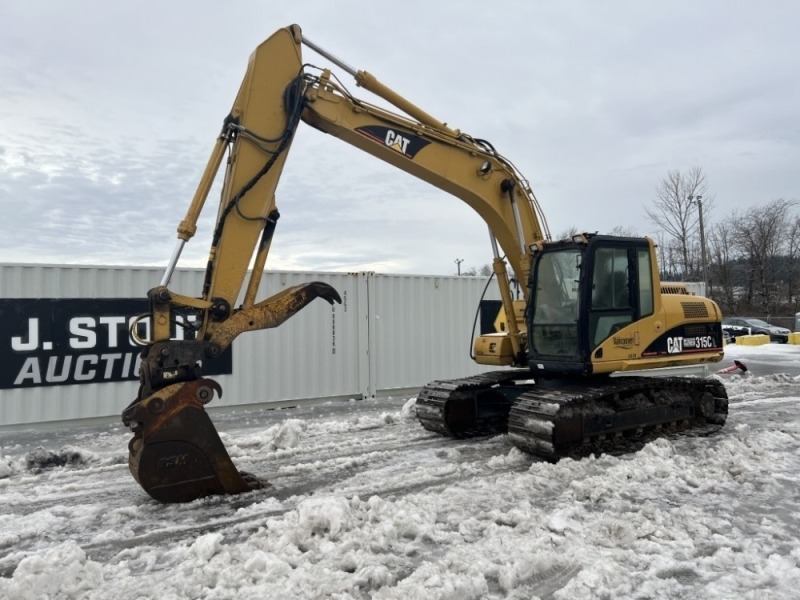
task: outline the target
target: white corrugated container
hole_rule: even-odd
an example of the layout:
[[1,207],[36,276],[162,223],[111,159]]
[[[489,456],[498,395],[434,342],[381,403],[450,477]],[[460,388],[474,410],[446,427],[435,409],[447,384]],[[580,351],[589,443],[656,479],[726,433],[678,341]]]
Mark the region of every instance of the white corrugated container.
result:
[[[262,281],[258,299],[263,299],[287,287],[311,281],[324,281],[338,290],[344,303],[333,307],[318,299],[278,328],[241,335],[233,344],[233,374],[213,376],[223,387],[224,397],[215,399],[211,407],[295,402],[312,400],[412,394],[429,380],[467,375],[485,370],[469,358],[473,320],[487,279],[467,277],[380,275],[368,273],[267,272]],[[158,285],[164,269],[154,267],[0,264],[0,298],[144,298],[148,289]],[[118,415],[137,394],[138,383],[131,381],[108,383],[89,383],[0,390],[0,426],[113,416]],[[178,269],[171,280],[170,290],[193,297],[202,289],[203,269]],[[1,340],[0,359],[11,350],[10,340]],[[497,286],[491,283],[485,298],[498,299]]]
[[[401,275],[376,275],[371,281],[371,294],[374,298],[374,308],[370,312],[370,327],[375,330],[372,347],[376,349],[375,388],[383,391],[408,387],[411,381],[415,386],[436,379],[453,378],[489,369],[479,367],[471,360],[472,330],[476,311],[486,284],[486,278]],[[499,299],[497,286],[491,283],[486,299]]]

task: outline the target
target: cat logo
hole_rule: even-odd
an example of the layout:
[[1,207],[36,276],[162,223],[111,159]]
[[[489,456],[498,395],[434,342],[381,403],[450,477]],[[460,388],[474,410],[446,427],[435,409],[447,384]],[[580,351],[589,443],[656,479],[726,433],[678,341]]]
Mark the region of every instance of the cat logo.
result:
[[684,338],[680,336],[674,337],[667,337],[667,353],[671,354],[683,353],[683,346]]
[[400,134],[388,128],[385,139],[385,145],[405,155],[410,140],[404,137]]
[[423,138],[408,132],[382,126],[374,125],[355,128],[357,132],[374,141],[384,146],[393,150],[409,159],[413,159],[420,150],[427,146],[430,142]]

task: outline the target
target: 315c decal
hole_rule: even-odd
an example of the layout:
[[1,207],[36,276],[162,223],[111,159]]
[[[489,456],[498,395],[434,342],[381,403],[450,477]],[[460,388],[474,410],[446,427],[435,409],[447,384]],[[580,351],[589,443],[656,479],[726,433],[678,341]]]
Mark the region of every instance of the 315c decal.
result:
[[712,350],[718,350],[722,348],[722,336],[721,327],[717,324],[706,324],[698,325],[692,324],[672,329],[654,341],[644,352],[642,356],[650,356],[668,354],[677,354],[701,352],[706,352]]

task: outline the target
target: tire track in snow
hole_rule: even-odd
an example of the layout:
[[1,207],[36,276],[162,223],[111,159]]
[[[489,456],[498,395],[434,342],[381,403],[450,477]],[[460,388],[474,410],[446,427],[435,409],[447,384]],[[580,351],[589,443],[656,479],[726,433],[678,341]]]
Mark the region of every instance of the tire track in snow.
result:
[[[335,480],[329,477],[322,477],[313,481],[285,487],[271,493],[273,487],[233,497],[224,498],[213,508],[217,511],[223,510],[227,513],[254,505],[267,493],[266,500],[273,498],[283,503],[280,508],[250,511],[245,514],[231,517],[217,517],[197,523],[198,518],[212,516],[207,513],[201,516],[202,507],[183,511],[192,524],[178,525],[172,523],[160,528],[127,538],[84,543],[80,545],[90,559],[103,562],[113,562],[114,557],[128,550],[139,547],[160,545],[166,542],[174,544],[191,540],[199,534],[206,534],[224,530],[230,544],[259,530],[268,519],[281,516],[295,509],[304,500]],[[350,488],[345,491],[334,489],[326,490],[324,494],[372,497],[377,496],[393,499],[450,485],[464,480],[464,473],[458,472],[448,476],[397,485]],[[71,537],[47,540],[51,543],[24,549],[17,548],[13,554],[0,558],[0,577],[10,577],[21,560],[38,551],[62,543]],[[506,469],[491,468],[484,465],[483,475],[496,475],[503,472],[527,470],[527,466],[510,467]],[[474,473],[470,477],[478,477],[482,474]]]
[[[393,498],[451,484],[464,478],[459,469],[448,475],[426,472],[416,478],[406,471],[406,466],[456,456],[459,463],[476,460],[484,462],[496,453],[498,444],[486,438],[458,441],[440,437],[419,429],[416,423],[400,422],[377,428],[326,432],[316,443],[301,445],[298,450],[276,451],[284,456],[248,460],[240,455],[235,461],[247,463],[261,476],[261,463],[268,460],[266,479],[271,482],[269,488],[240,496],[220,499],[210,505],[176,509],[150,501],[130,478],[125,464],[69,467],[60,472],[43,471],[41,476],[23,474],[24,486],[13,486],[14,498],[7,502],[7,518],[30,518],[38,513],[57,514],[60,521],[46,537],[34,529],[27,532],[18,531],[10,552],[0,559],[0,576],[9,577],[24,557],[70,540],[78,542],[90,558],[106,560],[133,548],[167,542],[179,543],[204,533],[223,530],[237,538],[257,530],[267,520],[295,509],[299,502],[315,494],[375,495]],[[133,531],[149,529],[125,538],[90,541],[120,526],[120,514],[130,519],[124,526]],[[271,498],[283,503],[281,507],[231,517],[232,512]],[[402,480],[377,478],[383,485],[374,486],[376,477],[363,476],[385,469],[404,472]],[[53,488],[43,500],[30,502],[27,498],[36,498],[45,484]],[[87,508],[97,513],[90,521],[80,516]],[[129,506],[120,504],[121,497],[131,499]],[[137,495],[146,502],[136,502]]]

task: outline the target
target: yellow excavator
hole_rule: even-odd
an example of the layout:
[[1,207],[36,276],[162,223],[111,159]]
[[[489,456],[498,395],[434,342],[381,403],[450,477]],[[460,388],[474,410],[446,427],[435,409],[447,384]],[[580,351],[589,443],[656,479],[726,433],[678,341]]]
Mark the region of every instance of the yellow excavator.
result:
[[[185,219],[178,225],[178,241],[160,285],[148,292],[151,338],[143,341],[139,394],[123,413],[123,422],[134,432],[129,444],[129,469],[145,491],[160,502],[185,502],[210,494],[236,494],[262,486],[258,477],[237,471],[203,406],[222,390],[215,381],[202,377],[201,361],[218,357],[240,333],[278,326],[316,298],[340,303],[338,292],[322,282],[299,285],[260,301],[255,299],[278,217],[275,192],[294,134],[301,121],[350,144],[457,197],[474,209],[488,225],[493,256],[493,271],[502,301],[503,331],[482,334],[473,341],[474,361],[499,368],[476,376],[428,383],[419,393],[415,411],[423,428],[456,438],[504,432],[515,446],[549,460],[636,447],[644,440],[680,430],[702,430],[724,425],[728,410],[726,390],[717,379],[693,377],[610,377],[612,373],[715,362],[723,357],[720,309],[713,301],[686,293],[685,286],[662,284],[651,239],[584,234],[551,242],[545,220],[527,179],[488,142],[445,125],[365,72],[357,71],[310,41],[296,24],[277,31],[254,51],[230,114],[226,118]],[[226,156],[225,173],[201,296],[190,297],[171,292],[168,285],[185,243],[195,234],[198,219],[216,175]],[[354,77],[357,84],[397,108],[402,115],[354,97],[330,70],[303,63],[302,44]],[[177,311],[193,311],[198,317],[194,339],[170,339]],[[515,299],[511,281],[521,282],[522,299]]]

